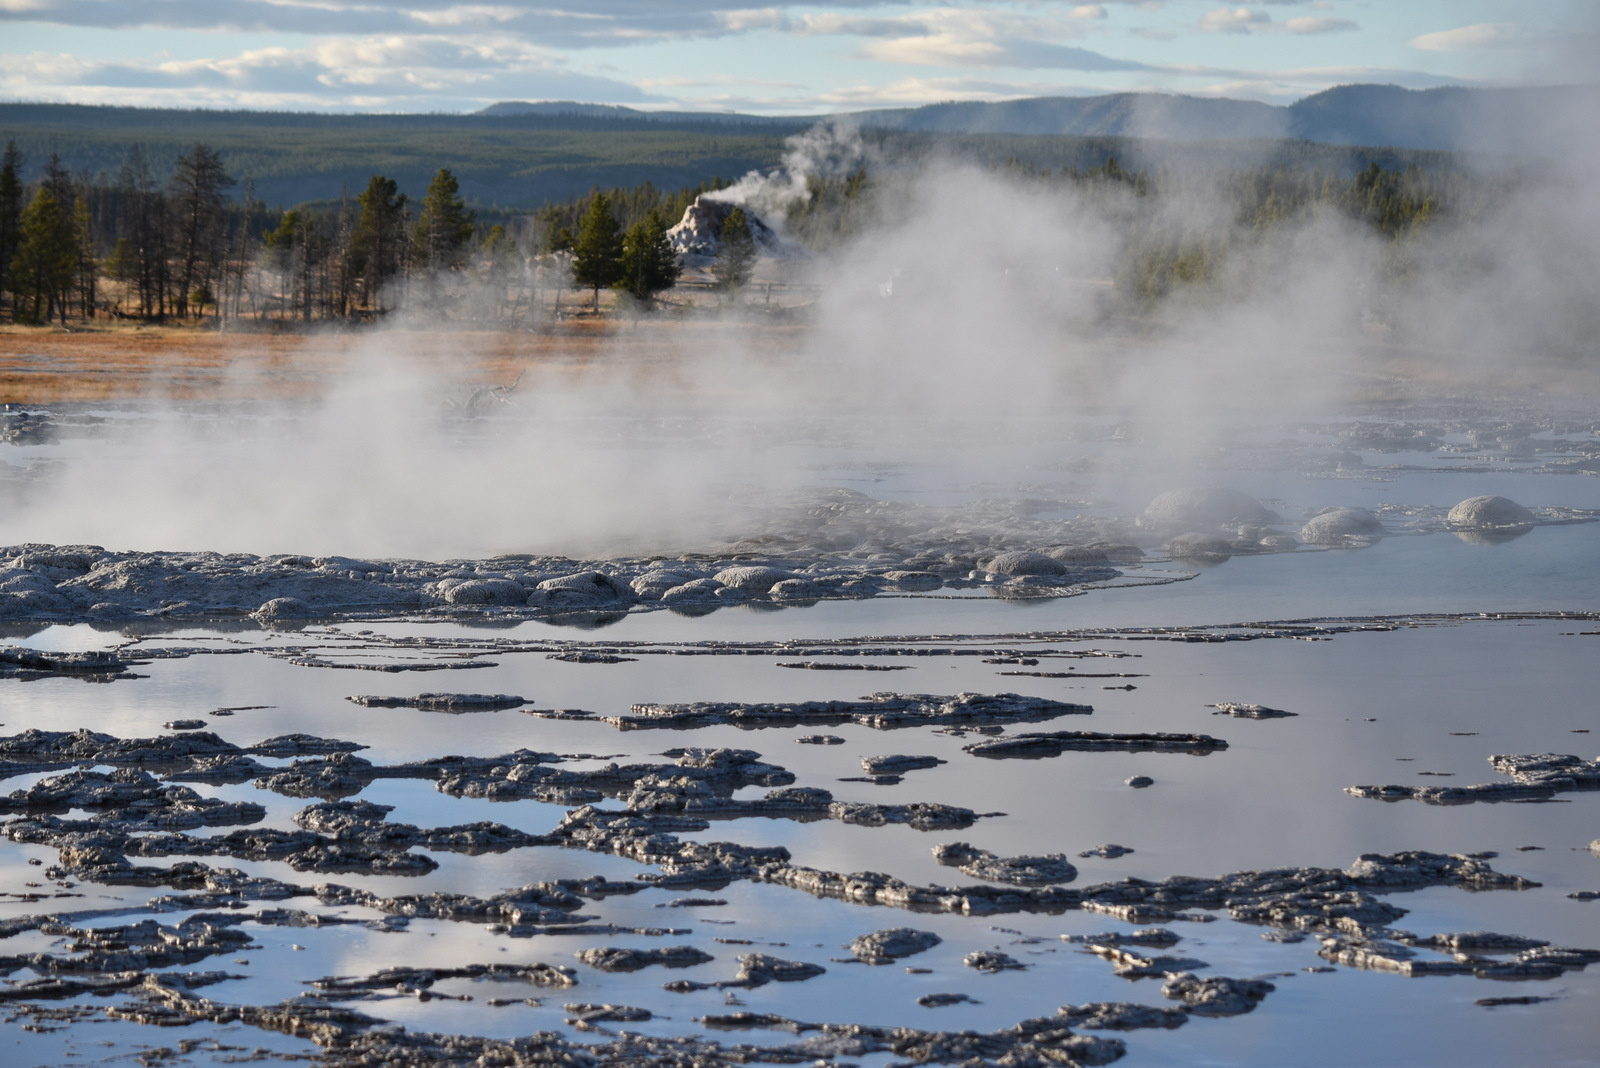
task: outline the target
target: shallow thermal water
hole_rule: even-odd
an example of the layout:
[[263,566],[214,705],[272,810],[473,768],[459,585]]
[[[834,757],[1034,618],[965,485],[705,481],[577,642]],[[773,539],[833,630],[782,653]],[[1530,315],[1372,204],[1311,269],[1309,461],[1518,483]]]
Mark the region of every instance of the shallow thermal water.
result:
[[[1494,754],[1599,754],[1600,635],[1600,523],[1546,524],[1503,544],[1471,544],[1442,531],[1389,537],[1368,548],[1237,557],[1209,567],[1154,559],[1148,569],[1183,581],[1020,603],[975,593],[831,601],[783,611],[731,606],[694,619],[662,611],[631,614],[593,631],[533,621],[493,627],[405,619],[282,630],[194,625],[136,637],[79,623],[15,629],[11,642],[47,651],[121,647],[140,677],[96,685],[70,678],[0,682],[0,734],[84,728],[125,738],[170,735],[164,724],[188,718],[238,746],[294,731],[358,743],[373,764],[537,750],[563,755],[565,769],[667,760],[662,751],[681,746],[746,748],[841,800],[895,805],[929,800],[989,814],[958,831],[753,817],[719,821],[681,838],[788,848],[794,864],[840,872],[882,871],[916,886],[976,881],[935,861],[931,847],[960,840],[1003,856],[1065,853],[1079,869],[1072,886],[1298,866],[1342,869],[1369,852],[1493,853],[1492,868],[1538,882],[1537,888],[1473,892],[1446,885],[1383,897],[1409,911],[1392,926],[1418,935],[1488,930],[1600,950],[1600,902],[1568,896],[1600,889],[1600,794],[1576,790],[1542,803],[1392,804],[1345,793],[1352,784],[1467,785],[1502,780],[1487,761]],[[560,991],[462,978],[437,982],[429,999],[385,990],[350,1007],[410,1029],[508,1038],[545,1030],[590,1043],[608,1036],[573,1027],[568,1002],[649,1008],[653,1019],[601,1026],[654,1035],[703,1034],[728,1044],[782,1045],[794,1036],[772,1031],[708,1032],[697,1018],[740,1010],[808,1021],[992,1032],[1074,1003],[1130,1001],[1165,1007],[1160,979],[1119,979],[1109,963],[1060,937],[1145,927],[1089,911],[962,916],[847,903],[764,882],[737,880],[716,888],[659,887],[583,902],[582,913],[623,928],[681,928],[681,934],[505,934],[476,923],[421,918],[398,930],[368,922],[313,928],[242,924],[251,945],[186,967],[231,973],[202,992],[216,1002],[268,1006],[308,992],[314,980],[393,968],[541,962],[574,967],[577,985]],[[1600,966],[1518,983],[1463,976],[1412,977],[1327,964],[1314,937],[1285,945],[1215,909],[1212,922],[1165,921],[1182,939],[1168,952],[1205,961],[1200,976],[1269,977],[1276,989],[1248,1014],[1115,1034],[1127,1043],[1123,1065],[1600,1064],[1595,1045]],[[986,735],[921,726],[883,731],[859,725],[621,731],[602,721],[640,703],[848,700],[882,691],[934,694],[1013,692],[1094,706],[1092,715],[1004,727],[1004,735],[1053,730],[1206,733],[1228,743],[1212,753],[1069,752],[1039,760],[986,760],[963,750]],[[1230,482],[1288,513],[1325,504],[1438,510],[1474,494],[1503,493],[1535,508],[1600,509],[1600,481],[1499,452],[1468,473],[1447,449],[1408,455],[1365,453],[1361,477],[1330,479],[1289,461],[1241,470]],[[0,1056],[7,1064],[119,1063],[164,1047],[182,1064],[314,1054],[313,1043],[238,1023],[194,1023],[167,1031],[108,1017],[101,1010],[130,1001],[129,993],[9,1002]],[[535,882],[598,876],[628,881],[654,869],[619,856],[541,845],[475,855],[433,851],[438,868],[419,876],[300,872],[275,860],[199,859],[306,886],[329,881],[391,895],[446,891],[483,897]],[[56,848],[0,840],[0,919],[126,906],[132,911],[77,926],[182,917],[139,907],[165,890],[51,881]],[[358,798],[393,807],[386,819],[430,828],[490,819],[533,835],[550,832],[572,805],[448,796],[424,779],[377,779]],[[991,487],[934,486],[912,469],[833,457],[818,484],[875,478],[875,494],[983,498]],[[744,989],[667,992],[669,980],[726,981],[752,949],[827,968],[815,978]],[[692,967],[607,973],[575,961],[576,951],[601,946],[697,946],[715,959]],[[459,714],[354,705],[355,694],[408,698],[427,691],[520,695],[525,707]],[[938,933],[940,945],[882,968],[849,961],[851,938],[898,925]],[[293,815],[316,799],[277,795],[247,782],[195,790],[266,806],[260,826],[294,831]],[[864,756],[922,754],[946,761],[884,785],[858,781]],[[296,664],[416,664],[465,655],[494,665],[475,670],[389,673]],[[1274,637],[1236,623],[1358,618],[1370,625]],[[63,952],[62,939],[37,930],[0,942],[0,954]],[[964,955],[987,948],[1007,952],[1027,967],[988,975],[962,965]],[[271,904],[374,922],[378,911],[300,898]],[[1227,700],[1291,710],[1293,718],[1251,720],[1212,714]],[[621,653],[625,663],[573,663],[546,655],[560,649]],[[903,667],[904,671],[793,670],[778,665],[799,661]],[[930,993],[968,994],[968,1002],[926,1009],[916,999]],[[986,663],[979,650],[1039,660],[1037,666]],[[1314,427],[1296,437],[1296,457],[1329,437]],[[1107,842],[1133,850],[1113,859],[1077,855]],[[1480,999],[1523,996],[1549,1000],[1489,1007]],[[844,739],[836,745],[795,744],[819,731]],[[554,709],[584,709],[588,718],[541,718]],[[849,1060],[874,1065],[899,1059],[876,1052]],[[44,777],[31,773],[5,782],[20,791]],[[1076,673],[1075,679],[1019,675],[1020,670]],[[1589,432],[1569,435],[1577,452],[1595,442]],[[1139,504],[1096,498],[1107,512]],[[722,903],[667,907],[686,896]]]

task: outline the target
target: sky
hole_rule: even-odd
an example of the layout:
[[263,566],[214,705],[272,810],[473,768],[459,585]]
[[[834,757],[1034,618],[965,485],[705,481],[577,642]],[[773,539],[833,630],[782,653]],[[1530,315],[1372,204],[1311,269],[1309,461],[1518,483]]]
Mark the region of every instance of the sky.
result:
[[0,99],[150,106],[380,112],[466,112],[505,100],[574,100],[645,108],[797,115],[975,100],[1148,90],[1288,103],[1335,85],[1371,81],[1411,87],[1593,83],[1600,74],[1600,0],[1260,0],[1235,6],[1208,0],[1112,0],[1085,4],[1018,0],[957,3],[852,1],[755,7],[722,0],[564,0],[540,4],[493,0],[0,0]]

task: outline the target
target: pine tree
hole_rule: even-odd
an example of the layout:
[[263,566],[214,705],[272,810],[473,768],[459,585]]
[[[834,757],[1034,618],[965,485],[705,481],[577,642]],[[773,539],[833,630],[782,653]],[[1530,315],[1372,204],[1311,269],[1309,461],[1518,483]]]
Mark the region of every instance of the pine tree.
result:
[[227,173],[218,152],[202,144],[196,144],[190,152],[178,158],[169,187],[175,230],[178,273],[176,292],[176,312],[180,318],[188,314],[191,295],[209,290],[212,277],[220,267],[226,236],[223,191],[235,182]]
[[573,276],[578,285],[591,287],[594,291],[593,306],[598,311],[600,289],[616,285],[622,278],[622,236],[620,226],[612,213],[609,200],[605,194],[596,192],[588,212],[583,219],[574,249]]
[[436,269],[457,269],[463,262],[465,245],[473,233],[474,217],[465,207],[459,192],[458,182],[448,169],[441,168],[428,187],[413,237],[415,259],[419,265]]
[[720,233],[719,249],[711,269],[718,288],[725,290],[738,289],[748,281],[756,255],[755,244],[742,208],[735,207],[726,218]]
[[23,207],[24,186],[21,177],[23,157],[13,141],[8,143],[0,160],[0,295],[10,291],[8,284],[13,261],[20,241],[20,230]]
[[359,196],[360,216],[352,236],[352,257],[356,275],[361,279],[363,295],[367,304],[381,308],[380,293],[383,283],[399,272],[403,262],[403,239],[407,196],[398,192],[397,181],[376,174],[370,180],[367,189]]
[[133,243],[137,267],[135,278],[140,314],[146,318],[164,319],[166,311],[166,296],[169,269],[168,256],[168,202],[151,173],[139,144],[134,143],[117,178],[120,195],[131,205],[123,224],[129,232],[124,235]]
[[42,325],[58,308],[64,324],[66,311],[66,294],[72,283],[77,264],[77,249],[70,237],[68,221],[59,202],[47,187],[41,187],[20,219],[20,242],[12,265],[11,290],[14,295],[15,318],[19,321]]
[[623,241],[621,285],[633,298],[651,307],[657,294],[674,286],[681,270],[676,253],[666,235],[667,228],[658,211],[654,210],[629,229]]
[[87,196],[79,196],[74,206],[71,230],[73,239],[74,252],[75,284],[78,292],[81,316],[86,319],[94,319],[97,294],[97,281],[99,265],[93,233],[91,215]]

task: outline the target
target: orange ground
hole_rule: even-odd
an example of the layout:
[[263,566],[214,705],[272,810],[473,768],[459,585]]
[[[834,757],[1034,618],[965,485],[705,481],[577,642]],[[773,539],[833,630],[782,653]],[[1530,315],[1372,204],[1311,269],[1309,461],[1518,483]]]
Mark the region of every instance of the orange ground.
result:
[[[462,387],[509,385],[526,374],[525,387],[541,376],[571,376],[597,369],[620,370],[633,380],[670,380],[685,354],[735,343],[741,350],[774,357],[797,350],[805,334],[804,326],[661,317],[637,323],[620,320],[570,319],[540,333],[457,329],[432,331],[374,328],[296,332],[236,332],[109,323],[38,328],[0,324],[0,404],[113,403],[149,399],[220,401],[305,398],[316,394],[351,354],[369,353],[382,360],[408,352]],[[1369,342],[1345,386],[1351,398],[1369,401],[1460,389],[1488,393],[1546,392],[1600,394],[1600,367],[1550,366],[1537,373],[1522,365],[1462,362],[1449,355]],[[1128,341],[1093,342],[1107,358],[1128,359]]]
[[[444,368],[465,385],[509,385],[525,370],[561,374],[580,373],[600,360],[646,374],[669,371],[676,354],[695,349],[698,334],[726,328],[717,322],[653,322],[638,327],[625,322],[581,320],[561,323],[553,332],[368,330],[269,333],[261,332],[220,333],[207,329],[118,325],[59,328],[0,327],[0,403],[120,402],[152,397],[193,400],[288,399],[310,396],[350,353],[370,352],[382,358],[398,346]],[[781,346],[796,335],[792,327],[757,328],[764,343]]]

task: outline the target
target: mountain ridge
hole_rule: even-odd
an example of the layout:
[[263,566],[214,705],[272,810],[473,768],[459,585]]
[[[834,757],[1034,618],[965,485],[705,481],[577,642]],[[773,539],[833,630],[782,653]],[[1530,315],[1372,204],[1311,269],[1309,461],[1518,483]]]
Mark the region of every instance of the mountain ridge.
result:
[[1025,98],[998,102],[942,102],[915,107],[785,118],[734,113],[652,112],[627,107],[562,101],[497,103],[473,114],[488,116],[533,115],[603,117],[644,122],[715,122],[781,125],[844,117],[866,128],[921,133],[1126,137],[1173,141],[1290,139],[1340,145],[1385,146],[1439,151],[1514,152],[1547,150],[1588,129],[1600,111],[1600,85],[1501,88],[1451,87],[1415,90],[1393,85],[1358,83],[1333,87],[1284,106],[1256,101],[1147,92]]

